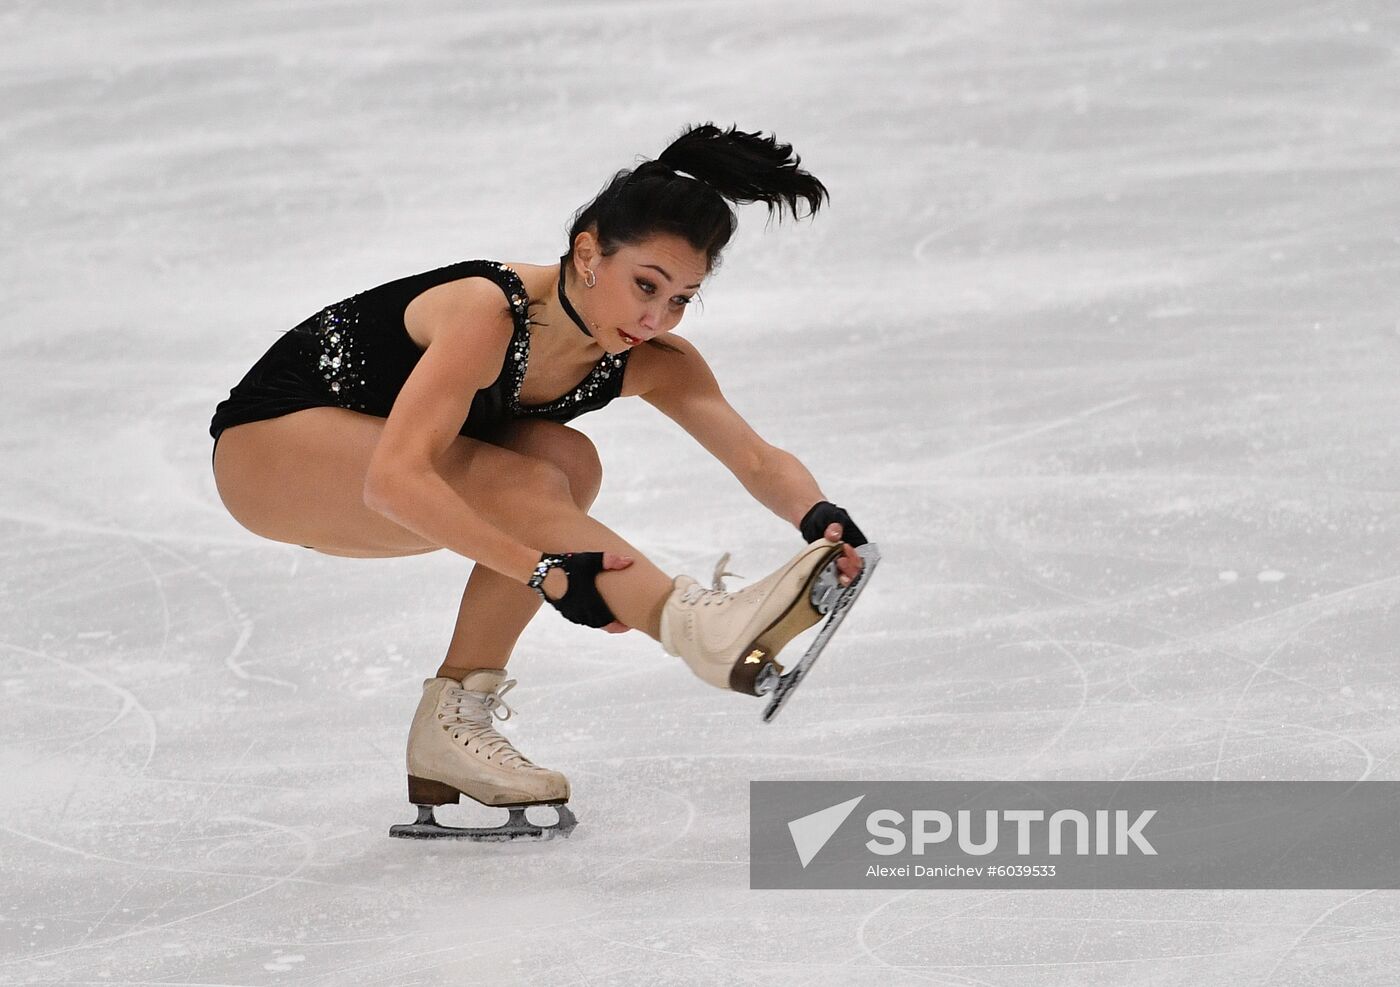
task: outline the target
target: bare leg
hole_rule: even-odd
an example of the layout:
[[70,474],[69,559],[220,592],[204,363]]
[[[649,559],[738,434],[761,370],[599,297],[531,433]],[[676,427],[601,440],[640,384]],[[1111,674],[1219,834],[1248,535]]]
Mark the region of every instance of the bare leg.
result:
[[[504,668],[523,630],[542,604],[536,592],[480,564],[474,567],[465,588],[448,652],[436,675],[460,679],[473,669]],[[586,512],[596,497],[603,472],[593,443],[584,435],[564,425],[543,421],[526,421],[517,424],[501,444],[510,450],[556,465],[567,477],[571,499],[579,509]]]
[[464,590],[448,651],[436,674],[459,679],[473,669],[504,668],[524,628],[539,609],[542,601],[532,590],[477,563],[472,570]]
[[566,483],[550,483],[534,486],[505,501],[474,502],[481,514],[501,529],[542,546],[548,551],[597,551],[630,557],[636,561],[629,567],[600,573],[595,581],[598,592],[620,622],[660,640],[660,612],[672,588],[672,580],[631,545],[606,526],[582,512],[569,496]]
[[[383,428],[384,420],[337,408],[314,408],[273,419],[237,426],[224,432],[215,455],[215,475],[220,495],[232,515],[248,529],[264,537],[340,556],[389,557],[424,553],[439,548],[364,505],[363,488],[369,461]],[[621,622],[659,639],[659,613],[672,586],[670,578],[618,535],[581,511],[571,495],[569,479],[559,466],[461,436],[437,464],[442,475],[487,521],[525,541],[551,551],[601,551],[631,556],[636,562],[626,569],[602,573],[597,578],[598,591]]]

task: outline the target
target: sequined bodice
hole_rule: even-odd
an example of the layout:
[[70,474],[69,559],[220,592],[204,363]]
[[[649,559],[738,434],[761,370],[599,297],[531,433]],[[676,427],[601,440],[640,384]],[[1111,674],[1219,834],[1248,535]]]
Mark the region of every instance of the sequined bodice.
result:
[[528,298],[523,284],[516,273],[504,264],[495,263],[502,280],[497,281],[509,299],[514,320],[514,330],[508,351],[505,369],[509,374],[508,403],[511,414],[516,417],[532,417],[555,418],[560,415],[574,416],[602,405],[593,403],[601,396],[603,405],[618,394],[629,351],[618,354],[606,354],[574,388],[553,401],[540,405],[521,405],[520,394],[528,369],[530,349],[530,324],[528,316]]
[[460,433],[490,441],[511,419],[538,418],[562,423],[601,407],[619,395],[629,353],[607,354],[568,393],[543,405],[521,405],[520,393],[529,364],[531,329],[528,292],[516,272],[496,261],[467,261],[384,284],[323,309],[278,339],[219,407],[210,431],[215,433],[234,424],[320,405],[335,406],[387,418],[395,399],[423,353],[409,335],[402,320],[409,302],[430,288],[466,277],[485,277],[500,287],[508,303],[514,328],[503,366],[491,385],[476,392]]
[[528,329],[517,326],[511,342],[508,363],[512,368],[512,379],[510,405],[512,413],[520,417],[542,416],[547,417],[585,404],[602,392],[619,388],[630,350],[619,354],[606,354],[574,388],[554,401],[541,405],[521,405],[519,396],[528,367],[530,336]]

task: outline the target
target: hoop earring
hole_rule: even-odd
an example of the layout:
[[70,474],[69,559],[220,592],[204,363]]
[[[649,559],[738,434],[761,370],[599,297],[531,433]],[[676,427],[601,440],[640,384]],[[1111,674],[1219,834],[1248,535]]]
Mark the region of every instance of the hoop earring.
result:
[[584,283],[587,288],[591,288],[595,286],[596,282],[596,277],[594,273],[591,269],[586,269],[585,272]]

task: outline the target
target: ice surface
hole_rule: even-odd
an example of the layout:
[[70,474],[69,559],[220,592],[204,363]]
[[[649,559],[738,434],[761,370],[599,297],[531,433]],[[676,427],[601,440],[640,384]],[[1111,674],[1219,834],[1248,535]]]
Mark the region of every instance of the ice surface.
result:
[[[12,0],[0,8],[0,249],[5,291],[0,357],[0,983],[259,984],[658,983],[1047,985],[1393,983],[1400,912],[1384,892],[752,892],[747,889],[747,781],[758,778],[1398,778],[1400,593],[1400,304],[1400,24],[1384,0],[1163,0],[585,3],[67,2]],[[469,563],[447,554],[377,563],[334,559],[253,538],[226,516],[212,487],[206,426],[214,405],[277,334],[324,304],[389,278],[472,256],[543,262],[560,254],[566,218],[616,169],[657,151],[684,122],[711,119],[779,132],[832,189],[831,209],[814,224],[767,229],[754,211],[684,331],[705,350],[732,400],[762,434],[799,455],[884,550],[879,579],[780,721],[761,727],[758,703],[709,690],[638,635],[603,637],[545,615],[526,632],[517,656],[518,741],[535,759],[571,775],[580,824],[572,839],[531,846],[430,846],[387,839],[388,825],[407,820],[401,747],[421,681],[438,664]],[[704,573],[726,547],[738,572],[761,573],[795,548],[793,534],[649,407],[633,401],[580,421],[602,450],[607,474],[596,512],[669,570]]]

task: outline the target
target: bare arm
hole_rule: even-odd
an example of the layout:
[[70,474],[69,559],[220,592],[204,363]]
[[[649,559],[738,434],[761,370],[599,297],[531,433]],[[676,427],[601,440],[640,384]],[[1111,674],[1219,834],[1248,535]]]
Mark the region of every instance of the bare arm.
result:
[[754,498],[797,528],[807,512],[814,504],[827,499],[822,493],[815,479],[804,465],[792,454],[780,448],[770,445],[758,469],[751,476],[745,487]]
[[396,399],[368,469],[364,493],[366,505],[426,539],[475,560],[500,573],[525,583],[539,559],[541,552],[516,540],[481,517],[443,477],[437,465],[457,437],[476,391],[493,382],[511,336],[512,322],[498,287],[483,279],[468,279],[435,289],[410,305],[413,335],[428,342],[427,348]]
[[[667,339],[680,353],[649,351],[642,396],[683,428],[733,473],[748,492],[769,510],[798,528],[803,517],[817,503],[826,499],[812,474],[795,456],[763,440],[724,397],[712,372],[694,345],[679,336]],[[864,564],[849,546],[841,570],[850,577]]]
[[672,335],[667,341],[681,352],[647,351],[645,400],[680,425],[735,476],[748,492],[768,509],[796,526],[809,507],[824,498],[813,476],[795,457],[763,440],[726,400],[705,360],[691,342]]

